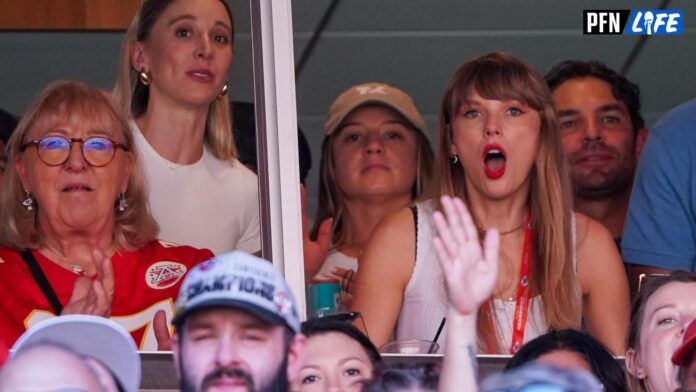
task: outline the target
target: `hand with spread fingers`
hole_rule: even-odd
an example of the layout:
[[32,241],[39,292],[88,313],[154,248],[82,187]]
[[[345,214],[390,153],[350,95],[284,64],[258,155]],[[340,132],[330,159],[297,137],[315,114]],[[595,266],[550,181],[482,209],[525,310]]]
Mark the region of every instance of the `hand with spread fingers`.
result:
[[482,246],[479,239],[477,229],[469,212],[461,199],[444,196],[441,198],[444,214],[438,210],[433,216],[438,235],[433,240],[436,251],[445,276],[449,301],[452,308],[461,314],[472,314],[476,312],[479,306],[491,296],[497,279],[498,269],[498,256],[500,240],[498,230],[492,229],[487,232]]
[[92,251],[92,258],[97,269],[97,274],[93,277],[81,276],[76,279],[71,297],[68,304],[65,306],[61,315],[74,314],[84,314],[101,316],[106,317],[110,317],[114,290],[114,277],[111,259],[98,250]]

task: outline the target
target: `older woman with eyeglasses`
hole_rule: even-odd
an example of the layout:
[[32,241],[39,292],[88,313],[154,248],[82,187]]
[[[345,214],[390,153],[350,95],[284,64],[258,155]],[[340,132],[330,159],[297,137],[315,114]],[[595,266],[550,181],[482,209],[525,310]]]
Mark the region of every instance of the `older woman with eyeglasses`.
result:
[[141,349],[150,350],[167,347],[168,337],[166,321],[172,319],[173,305],[182,277],[191,266],[213,256],[210,251],[156,242],[158,227],[147,208],[147,192],[139,166],[130,128],[118,109],[104,93],[78,82],[59,82],[48,87],[31,106],[8,143],[8,164],[0,208],[0,289],[0,339],[10,346],[24,330],[44,319],[58,315],[79,313],[110,317],[130,331]]

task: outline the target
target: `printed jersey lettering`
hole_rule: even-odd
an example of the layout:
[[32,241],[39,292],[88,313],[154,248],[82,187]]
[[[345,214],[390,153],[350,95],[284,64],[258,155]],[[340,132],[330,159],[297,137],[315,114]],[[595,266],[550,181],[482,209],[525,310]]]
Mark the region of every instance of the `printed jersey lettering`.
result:
[[[154,304],[148,308],[140,312],[131,315],[123,316],[114,316],[110,318],[121,326],[132,335],[140,351],[156,351],[158,347],[158,343],[154,333],[153,320],[157,311],[162,310],[166,313],[167,327],[170,333],[172,332],[170,320],[171,321],[174,313],[173,300],[167,299]],[[41,310],[33,310],[25,320],[24,324],[27,329],[45,320],[56,316],[52,312]]]

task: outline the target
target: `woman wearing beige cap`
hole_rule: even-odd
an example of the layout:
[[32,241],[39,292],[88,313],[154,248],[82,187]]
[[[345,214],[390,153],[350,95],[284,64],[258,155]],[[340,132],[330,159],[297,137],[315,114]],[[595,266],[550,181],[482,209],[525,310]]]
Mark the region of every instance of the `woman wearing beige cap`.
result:
[[409,205],[423,193],[431,179],[433,156],[431,146],[425,134],[425,123],[410,97],[399,89],[380,83],[365,83],[350,88],[342,93],[331,105],[325,124],[326,137],[323,142],[320,169],[319,206],[311,236],[316,242],[310,241],[308,231],[305,226],[305,274],[308,281],[314,278],[341,278],[346,289],[358,266],[358,258],[362,253],[375,227],[382,218]]

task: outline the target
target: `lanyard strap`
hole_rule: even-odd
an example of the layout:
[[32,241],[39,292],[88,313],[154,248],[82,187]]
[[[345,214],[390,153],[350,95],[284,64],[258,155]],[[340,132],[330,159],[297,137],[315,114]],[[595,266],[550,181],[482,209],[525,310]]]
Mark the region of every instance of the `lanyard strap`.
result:
[[[531,225],[531,211],[528,209],[525,216],[524,233],[524,241],[520,274],[517,289],[517,294],[515,310],[512,328],[512,339],[509,351],[513,356],[523,344],[528,315],[529,299],[530,295],[529,278],[529,271],[530,257],[533,237]],[[483,306],[489,328],[492,332],[496,330],[493,320],[493,311],[491,305],[491,301],[487,301]],[[483,342],[489,353],[493,354],[497,353],[497,344],[490,341]]]
[[63,307],[56,294],[49,282],[45,274],[39,265],[31,250],[25,249],[19,253],[29,269],[35,282],[36,282],[54,312],[55,315],[59,315],[63,312]]
[[529,272],[530,256],[532,244],[531,213],[528,208],[525,218],[524,247],[523,248],[522,261],[520,269],[520,277],[518,282],[516,304],[513,325],[513,329],[512,340],[509,353],[513,355],[517,352],[522,345],[524,340],[524,335],[527,323],[530,293],[529,280]]

